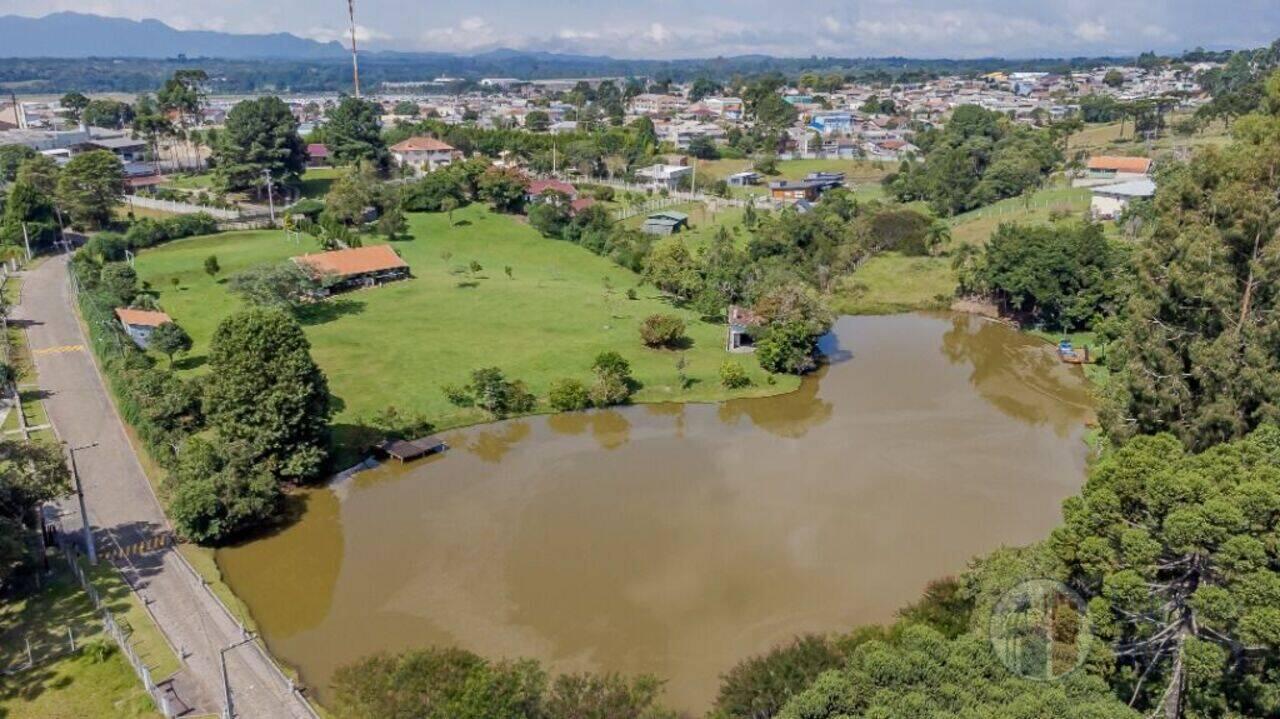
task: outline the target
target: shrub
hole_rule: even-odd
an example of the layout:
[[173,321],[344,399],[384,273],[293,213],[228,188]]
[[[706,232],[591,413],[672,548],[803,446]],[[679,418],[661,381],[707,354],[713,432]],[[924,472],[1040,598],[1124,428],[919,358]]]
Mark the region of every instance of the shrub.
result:
[[610,351],[601,353],[597,356],[592,368],[596,378],[590,390],[591,401],[594,406],[605,407],[626,403],[636,387],[632,377],[629,362],[616,352]]
[[642,341],[646,346],[654,348],[675,346],[684,338],[686,327],[685,322],[677,316],[664,314],[655,314],[647,317],[642,323],[639,330]]
[[578,411],[586,409],[591,406],[591,395],[583,383],[574,379],[564,378],[555,381],[550,388],[549,397],[549,403],[556,411]]
[[731,360],[726,360],[720,367],[719,374],[722,385],[726,388],[731,389],[738,389],[746,387],[750,385],[751,381],[745,369],[738,363]]
[[444,391],[450,402],[459,407],[476,406],[496,417],[500,417],[532,411],[536,406],[536,397],[528,391],[524,383],[517,380],[507,380],[503,372],[497,368],[483,368],[472,371],[471,381],[466,387],[445,386]]

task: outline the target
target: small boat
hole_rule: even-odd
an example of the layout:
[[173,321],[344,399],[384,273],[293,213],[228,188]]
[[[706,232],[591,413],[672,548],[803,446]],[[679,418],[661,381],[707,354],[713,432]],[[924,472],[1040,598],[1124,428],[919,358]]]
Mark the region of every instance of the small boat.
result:
[[1086,345],[1081,351],[1077,351],[1069,338],[1064,338],[1058,343],[1057,351],[1060,358],[1063,362],[1070,364],[1089,364],[1091,361],[1088,347]]

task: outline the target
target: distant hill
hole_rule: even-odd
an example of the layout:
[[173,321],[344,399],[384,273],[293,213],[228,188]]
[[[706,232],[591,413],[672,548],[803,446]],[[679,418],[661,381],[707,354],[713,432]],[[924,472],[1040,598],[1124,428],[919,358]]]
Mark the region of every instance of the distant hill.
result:
[[138,21],[71,12],[59,12],[39,18],[0,15],[0,58],[74,58],[97,57],[168,58],[180,56],[231,59],[261,59],[270,58],[312,60],[341,57],[346,51],[338,42],[322,43],[285,33],[246,35],[207,31],[179,31],[155,19]]

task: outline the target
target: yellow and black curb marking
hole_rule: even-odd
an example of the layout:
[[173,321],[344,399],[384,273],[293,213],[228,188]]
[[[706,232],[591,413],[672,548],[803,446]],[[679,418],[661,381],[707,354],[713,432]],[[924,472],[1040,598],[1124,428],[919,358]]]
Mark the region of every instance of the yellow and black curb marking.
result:
[[58,354],[80,352],[84,350],[84,346],[79,344],[74,345],[67,345],[52,347],[37,349],[33,350],[33,354],[37,355]]
[[102,553],[102,557],[110,560],[130,556],[138,556],[149,552],[167,548],[173,544],[172,534],[163,533],[152,536],[140,541],[117,548],[112,548]]

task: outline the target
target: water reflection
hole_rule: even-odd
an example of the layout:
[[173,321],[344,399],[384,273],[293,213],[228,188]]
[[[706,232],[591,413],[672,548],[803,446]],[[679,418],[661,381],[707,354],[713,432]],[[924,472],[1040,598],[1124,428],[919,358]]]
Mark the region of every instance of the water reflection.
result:
[[1061,500],[1079,487],[1087,454],[1081,439],[1090,397],[1078,369],[1057,363],[1050,347],[996,325],[945,316],[842,318],[826,343],[842,358],[786,396],[713,405],[651,405],[516,420],[449,433],[451,451],[440,457],[360,474],[334,492],[316,492],[304,519],[275,537],[220,552],[219,560],[234,588],[250,606],[271,647],[322,693],[335,668],[369,653],[429,645],[460,645],[489,657],[534,656],[556,671],[649,672],[668,679],[667,700],[676,707],[701,712],[714,694],[719,675],[738,660],[802,632],[831,630],[888,619],[930,580],[961,569],[973,554],[1041,538],[1057,521]]
[[765,401],[749,399],[724,402],[718,406],[718,416],[723,423],[731,425],[737,424],[744,416],[756,427],[776,436],[795,439],[802,437],[811,430],[829,421],[833,414],[833,403],[818,398],[823,376],[830,371],[830,367],[824,367],[815,376],[806,378],[797,391]]
[[447,440],[451,448],[463,449],[487,462],[498,463],[519,443],[530,436],[533,427],[528,421],[518,420],[511,420],[484,428],[463,432],[452,433]]
[[[1044,342],[1032,337],[1013,333],[1003,325],[977,317],[958,315],[951,318],[952,328],[943,335],[941,351],[950,361],[970,367],[969,381],[982,396],[1006,414],[1021,421],[1036,424],[1050,424],[1059,435],[1066,435],[1080,424],[1082,415],[1091,418],[1092,395],[1090,389],[1079,381],[1079,370],[1060,361]],[[1046,396],[1057,401],[1045,402]]]

